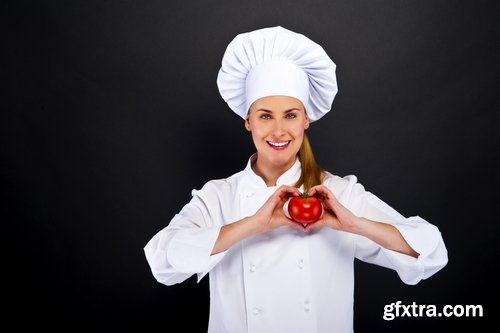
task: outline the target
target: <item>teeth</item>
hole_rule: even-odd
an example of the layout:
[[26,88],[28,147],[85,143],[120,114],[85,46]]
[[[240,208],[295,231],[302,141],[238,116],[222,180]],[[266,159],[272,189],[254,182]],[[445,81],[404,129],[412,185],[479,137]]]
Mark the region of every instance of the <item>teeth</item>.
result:
[[268,141],[269,144],[276,147],[281,147],[285,146],[290,143],[290,141],[280,142],[274,142]]

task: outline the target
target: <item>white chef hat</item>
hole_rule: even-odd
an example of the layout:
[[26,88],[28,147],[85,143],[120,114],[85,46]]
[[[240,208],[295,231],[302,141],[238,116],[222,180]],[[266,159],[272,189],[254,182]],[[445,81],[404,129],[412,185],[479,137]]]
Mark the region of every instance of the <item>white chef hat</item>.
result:
[[335,71],[337,67],[322,47],[305,36],[278,26],[253,31],[237,35],[229,44],[224,54],[221,67],[218,74],[217,81],[220,94],[232,110],[244,119],[252,103],[259,98],[277,95],[290,96],[299,99],[304,105],[309,118],[311,122],[318,120],[330,110],[335,96],[338,90]]

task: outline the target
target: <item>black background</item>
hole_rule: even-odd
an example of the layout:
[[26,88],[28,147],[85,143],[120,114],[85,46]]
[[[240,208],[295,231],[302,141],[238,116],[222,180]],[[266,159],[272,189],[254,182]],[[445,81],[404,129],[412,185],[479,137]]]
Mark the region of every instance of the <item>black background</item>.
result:
[[[440,228],[449,252],[449,263],[442,271],[415,286],[404,285],[393,270],[356,262],[355,323],[356,332],[432,332],[450,328],[479,329],[498,316],[497,266],[498,250],[498,101],[498,16],[494,1],[250,1],[183,1],[56,1],[2,2],[3,82],[1,144],[3,269],[3,323],[19,315],[15,325],[72,329],[80,327],[142,328],[157,327],[172,331],[171,325],[182,325],[183,331],[206,332],[208,317],[208,278],[168,287],[154,281],[142,249],[147,242],[190,199],[191,191],[213,178],[222,178],[243,169],[254,147],[241,119],[228,108],[217,91],[216,77],[225,47],[236,34],[276,24],[304,34],[323,46],[336,63],[339,89],[332,111],[308,130],[319,163],[337,175],[355,174],[363,185],[405,215],[420,215]],[[384,305],[400,300],[405,304],[461,305],[476,304],[484,306],[484,318],[397,318],[391,322],[382,319]]]

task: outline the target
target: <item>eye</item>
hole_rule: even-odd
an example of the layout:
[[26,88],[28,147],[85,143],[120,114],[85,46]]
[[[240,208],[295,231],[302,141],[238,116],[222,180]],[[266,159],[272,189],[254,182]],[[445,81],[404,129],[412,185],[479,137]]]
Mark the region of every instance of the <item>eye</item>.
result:
[[258,117],[261,119],[262,119],[266,120],[271,118],[271,116],[269,114],[265,113],[262,114]]
[[298,116],[294,113],[287,113],[285,116],[286,119],[294,119]]

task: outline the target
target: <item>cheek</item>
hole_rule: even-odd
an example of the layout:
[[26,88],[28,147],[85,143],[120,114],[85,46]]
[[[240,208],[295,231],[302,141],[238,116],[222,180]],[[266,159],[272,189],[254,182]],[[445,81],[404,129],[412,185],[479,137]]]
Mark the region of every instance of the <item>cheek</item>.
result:
[[253,138],[255,139],[262,138],[262,137],[267,135],[268,131],[265,126],[255,126],[255,125],[250,127],[251,133]]
[[295,128],[292,133],[293,133],[294,138],[297,140],[302,140],[302,139],[304,136],[304,132],[305,132],[303,127],[299,127],[301,128]]
[[261,129],[252,128],[251,131],[252,140],[253,140],[255,144],[256,144],[260,143],[265,135],[263,134]]

